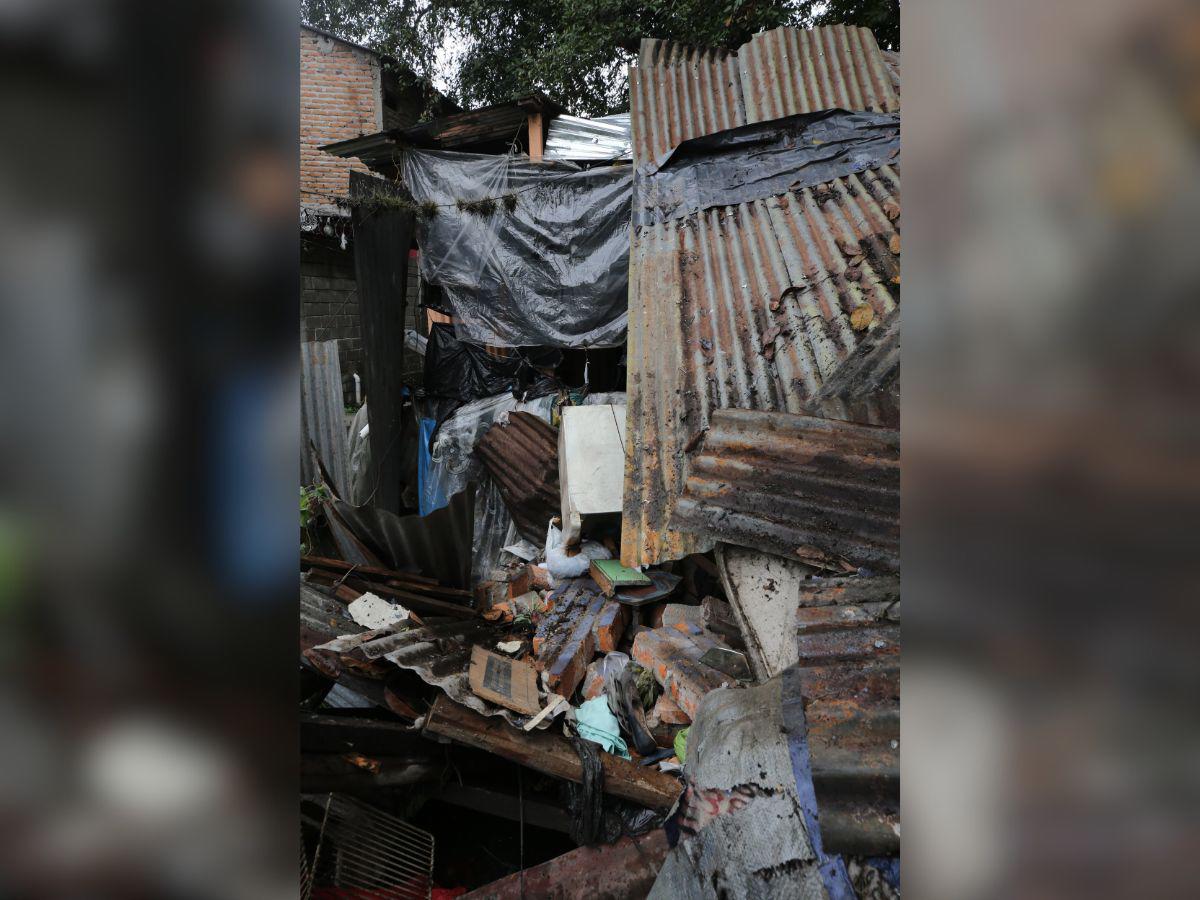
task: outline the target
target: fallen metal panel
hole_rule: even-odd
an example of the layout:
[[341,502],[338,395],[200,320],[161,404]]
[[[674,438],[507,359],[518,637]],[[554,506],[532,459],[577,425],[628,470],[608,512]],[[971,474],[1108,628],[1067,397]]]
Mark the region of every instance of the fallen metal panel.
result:
[[671,522],[673,527],[695,532],[706,538],[760,550],[841,573],[864,567],[879,573],[900,570],[900,439],[898,430],[805,416],[723,408],[714,413],[702,447],[688,461],[686,479]]
[[426,626],[395,633],[362,645],[362,654],[369,659],[382,658],[403,669],[415,671],[425,683],[436,686],[457,703],[485,716],[500,716],[515,727],[522,727],[530,718],[485,700],[472,692],[468,673],[473,645],[492,648],[503,633],[497,626],[480,619],[463,621],[431,620]]
[[390,568],[417,572],[434,577],[444,586],[469,590],[470,582],[475,486],[470,483],[466,489],[452,496],[448,505],[423,517],[416,515],[403,516],[370,507],[355,507],[340,500],[331,501],[335,511],[361,541],[365,542]]
[[345,421],[338,344],[336,340],[320,342],[310,342],[301,345],[301,403],[302,437],[301,459],[303,484],[311,485],[321,479],[320,471],[311,458],[310,445],[314,446],[321,463],[334,482],[332,487],[342,497],[349,487],[348,441]]
[[676,145],[690,138],[751,123],[832,108],[892,112],[900,110],[899,95],[887,64],[870,29],[837,25],[813,29],[782,28],[756,35],[735,54],[719,49],[690,47],[670,41],[643,39],[637,67],[630,69],[631,113],[635,164],[661,161]]
[[[899,174],[895,167],[885,166],[783,196],[706,211],[686,219],[635,229],[630,270],[628,432],[621,562],[630,566],[652,564],[712,548],[711,539],[670,531],[669,522],[682,482],[684,447],[703,431],[713,410],[723,407],[802,413],[816,400],[824,384],[899,307]],[[898,328],[892,345],[898,351]]]
[[537,416],[522,412],[511,412],[506,420],[492,425],[476,445],[476,453],[498,487],[504,502],[522,536],[537,544],[544,543],[548,521],[559,512],[560,500],[558,465],[558,430]]
[[562,114],[552,120],[548,128],[543,155],[545,159],[553,159],[579,161],[611,161],[632,159],[630,114],[625,113],[591,119]]

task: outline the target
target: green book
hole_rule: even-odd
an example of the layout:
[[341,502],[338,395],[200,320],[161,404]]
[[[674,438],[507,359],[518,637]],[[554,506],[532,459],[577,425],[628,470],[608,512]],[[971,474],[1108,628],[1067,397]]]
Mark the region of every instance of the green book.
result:
[[607,559],[603,560],[592,560],[590,567],[590,575],[606,596],[612,597],[618,589],[651,585],[652,580],[639,570],[623,566],[617,559]]

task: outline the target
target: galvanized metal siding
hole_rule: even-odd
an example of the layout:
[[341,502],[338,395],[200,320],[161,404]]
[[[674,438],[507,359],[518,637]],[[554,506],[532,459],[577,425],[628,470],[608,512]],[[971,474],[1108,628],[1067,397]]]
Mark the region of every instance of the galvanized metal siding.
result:
[[637,68],[630,68],[631,111],[635,163],[659,162],[684,140],[747,124],[832,108],[894,112],[901,106],[888,65],[870,29],[838,25],[812,29],[782,28],[756,35],[735,54],[720,49],[691,47],[670,41],[643,39]]
[[[638,229],[634,235],[630,275],[628,436],[621,561],[628,565],[650,564],[711,548],[711,540],[672,532],[667,526],[682,484],[683,448],[706,427],[713,410],[727,407],[796,413],[807,411],[825,383],[871,334],[893,318],[899,300],[899,172],[886,166],[796,193],[704,212],[688,218]],[[862,306],[870,309],[873,322],[860,332],[851,325],[851,314]],[[898,327],[881,354],[899,345]]]
[[543,158],[549,160],[595,161],[628,160],[632,157],[630,114],[624,113],[592,119],[582,118],[563,114],[552,120],[547,131]]
[[303,484],[313,484],[321,477],[312,462],[310,443],[314,446],[322,464],[335,484],[331,486],[340,496],[347,496],[348,485],[348,443],[342,394],[341,373],[336,340],[304,343],[300,347],[301,362],[302,440],[301,455]]
[[713,538],[836,570],[865,566],[880,573],[899,570],[899,431],[813,417],[725,408],[714,413],[701,450],[691,457],[681,498],[677,501],[673,525]]

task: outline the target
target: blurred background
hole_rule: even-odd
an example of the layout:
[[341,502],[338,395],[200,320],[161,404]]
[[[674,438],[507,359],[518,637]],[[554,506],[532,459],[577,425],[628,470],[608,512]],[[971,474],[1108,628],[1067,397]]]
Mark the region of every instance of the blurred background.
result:
[[[6,676],[0,689],[0,893],[12,896],[284,897],[296,894],[296,494],[298,466],[297,7],[286,3],[5,0],[0,5],[0,105],[6,125],[0,147],[0,409],[0,650]],[[916,898],[1181,896],[1197,881],[1200,781],[1197,549],[1200,231],[1191,220],[1200,191],[1200,8],[1181,2],[906,0],[901,23],[906,215],[903,407],[906,622],[903,738],[906,890]]]
[[1200,786],[1197,546],[1200,265],[1194,216],[1200,207],[1200,8],[1178,2],[994,3],[928,0],[904,3],[902,26],[906,235],[903,373],[903,552],[907,605],[902,707],[905,888],[922,898],[1184,896],[1196,890]]

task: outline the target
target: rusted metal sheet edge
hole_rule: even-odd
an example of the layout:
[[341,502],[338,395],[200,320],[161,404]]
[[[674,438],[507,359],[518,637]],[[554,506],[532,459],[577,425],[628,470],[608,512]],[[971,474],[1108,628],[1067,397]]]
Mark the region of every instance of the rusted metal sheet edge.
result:
[[899,569],[899,433],[894,429],[781,413],[746,410],[717,410],[699,451],[688,459],[686,482],[671,519],[672,527],[697,531],[712,538],[774,553],[836,571],[852,571],[864,565],[880,573]]

